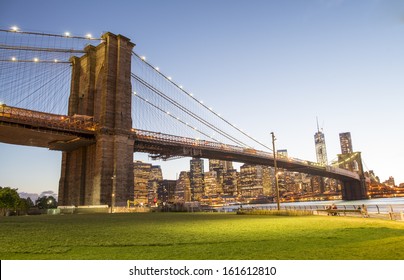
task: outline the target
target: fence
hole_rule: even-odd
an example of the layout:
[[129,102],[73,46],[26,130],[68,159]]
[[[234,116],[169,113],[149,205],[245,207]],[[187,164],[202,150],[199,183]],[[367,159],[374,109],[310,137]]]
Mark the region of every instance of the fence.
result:
[[[400,220],[404,221],[404,204],[367,204],[366,206],[369,217],[376,218],[388,219],[393,220]],[[327,215],[327,210],[331,205],[320,204],[322,205],[281,205],[280,208],[282,210],[299,210],[312,211],[316,215]],[[345,205],[338,204],[334,209],[341,210],[342,215],[349,216],[361,216],[360,209],[364,206],[357,204],[359,205]],[[277,210],[277,205],[243,205],[242,208],[246,210],[248,209],[263,210]],[[241,208],[237,207],[223,207],[216,210],[219,212],[235,212]]]

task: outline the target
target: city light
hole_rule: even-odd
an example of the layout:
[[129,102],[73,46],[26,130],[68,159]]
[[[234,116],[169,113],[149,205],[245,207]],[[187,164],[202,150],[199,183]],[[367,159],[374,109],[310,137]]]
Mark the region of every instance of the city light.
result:
[[16,32],[20,31],[18,30],[20,29],[16,26],[12,26],[11,29],[11,31]]
[[64,36],[69,37],[70,37],[71,33],[70,35],[70,32],[66,32],[65,31]]
[[92,34],[89,33],[85,35],[86,38],[91,39],[92,39]]
[[33,60],[35,62],[39,62],[39,59],[35,57]]
[[16,57],[12,57],[11,59],[12,61],[16,61],[17,60]]

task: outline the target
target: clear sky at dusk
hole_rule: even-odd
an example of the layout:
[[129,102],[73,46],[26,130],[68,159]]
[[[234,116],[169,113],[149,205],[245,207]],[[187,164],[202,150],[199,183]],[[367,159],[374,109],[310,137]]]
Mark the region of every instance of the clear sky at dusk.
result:
[[[0,0],[0,27],[7,28],[16,25],[23,30],[59,33],[69,32],[79,35],[90,33],[97,37],[106,31],[127,36],[136,44],[135,51],[186,88],[192,91],[208,105],[213,107],[225,117],[267,145],[271,145],[270,131],[276,133],[278,149],[287,149],[290,156],[315,161],[314,134],[316,130],[316,116],[324,130],[329,160],[333,160],[340,151],[339,132],[351,132],[354,151],[361,151],[366,169],[373,170],[383,181],[394,175],[397,184],[404,181],[404,0],[367,0],[347,1],[343,0],[225,1],[162,1],[155,0],[141,1],[40,1]],[[0,144],[0,186],[10,186],[26,192],[58,191],[61,153],[44,149]],[[152,163],[162,165],[165,179],[173,179],[182,170],[189,170],[189,159],[184,160]]]

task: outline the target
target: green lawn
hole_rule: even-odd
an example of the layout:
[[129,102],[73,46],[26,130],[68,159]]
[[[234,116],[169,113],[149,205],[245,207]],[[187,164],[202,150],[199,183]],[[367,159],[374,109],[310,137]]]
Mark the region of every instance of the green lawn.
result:
[[133,214],[97,214],[79,215],[0,217],[0,259],[164,259],[199,259],[214,260],[237,259],[243,260],[252,259],[349,259],[404,259],[404,226],[402,222],[351,217],[311,216],[301,217],[251,216],[229,214],[207,213],[151,213]]

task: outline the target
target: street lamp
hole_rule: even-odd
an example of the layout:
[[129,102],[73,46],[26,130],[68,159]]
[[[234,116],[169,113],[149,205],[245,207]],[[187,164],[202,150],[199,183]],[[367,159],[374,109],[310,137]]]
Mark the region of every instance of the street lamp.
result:
[[112,186],[111,199],[111,213],[113,213],[113,209],[115,205],[115,199],[116,183],[116,175],[114,174],[111,178],[112,182]]
[[275,142],[276,138],[275,137],[274,132],[271,132],[272,137],[273,151],[274,166],[275,180],[276,197],[277,201],[277,209],[279,212],[280,208],[280,204],[279,191],[278,181],[277,166],[276,155]]

